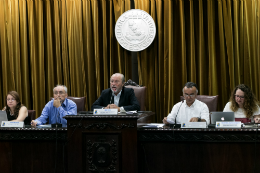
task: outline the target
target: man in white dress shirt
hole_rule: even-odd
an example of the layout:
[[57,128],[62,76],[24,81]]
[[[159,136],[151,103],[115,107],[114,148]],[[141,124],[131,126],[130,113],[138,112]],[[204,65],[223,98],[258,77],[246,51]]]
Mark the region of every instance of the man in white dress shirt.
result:
[[209,118],[209,110],[206,104],[196,99],[198,91],[197,86],[195,83],[191,82],[187,82],[184,87],[183,90],[183,95],[185,99],[185,100],[174,105],[170,114],[166,117],[164,117],[163,122],[165,124],[174,124],[172,123],[180,124],[183,122],[207,122],[208,125],[210,123]]

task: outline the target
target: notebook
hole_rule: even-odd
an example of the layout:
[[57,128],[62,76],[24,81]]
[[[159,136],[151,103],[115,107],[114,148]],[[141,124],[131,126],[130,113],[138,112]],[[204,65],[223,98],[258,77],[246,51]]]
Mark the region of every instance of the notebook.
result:
[[235,119],[234,112],[211,112],[211,124],[216,124],[216,121],[235,121]]
[[0,111],[0,127],[2,123],[2,121],[8,121],[6,111]]

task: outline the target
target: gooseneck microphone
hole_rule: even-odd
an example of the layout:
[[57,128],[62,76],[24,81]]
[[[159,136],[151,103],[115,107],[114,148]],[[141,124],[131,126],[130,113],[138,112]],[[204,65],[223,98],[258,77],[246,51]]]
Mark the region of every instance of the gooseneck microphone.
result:
[[58,108],[58,113],[56,117],[56,128],[59,123],[58,122],[58,118],[60,115],[60,108]]
[[113,104],[114,103],[113,100],[114,97],[113,94],[111,95],[110,104]]
[[[56,116],[56,123],[51,125],[53,129],[54,128],[62,127],[62,124],[58,122],[58,115],[60,118],[60,107],[56,109],[58,109],[58,112]],[[62,106],[62,101],[60,101],[60,102]]]
[[176,120],[180,109],[184,101],[182,101],[181,105],[180,105],[175,118],[175,123],[176,125]]
[[[57,131],[58,129],[56,128],[61,127],[62,127],[62,124],[60,123],[58,123],[58,115],[60,118],[60,109],[61,105],[58,109],[58,113],[56,117],[56,124],[54,124],[56,129],[56,140],[55,155],[55,173],[57,172],[57,146],[58,148],[57,139],[58,139],[57,135]],[[60,99],[60,103],[62,106],[62,102]]]
[[178,116],[179,111],[184,101],[180,101],[182,102],[181,105],[180,105],[175,118],[175,127],[176,125],[176,120]]

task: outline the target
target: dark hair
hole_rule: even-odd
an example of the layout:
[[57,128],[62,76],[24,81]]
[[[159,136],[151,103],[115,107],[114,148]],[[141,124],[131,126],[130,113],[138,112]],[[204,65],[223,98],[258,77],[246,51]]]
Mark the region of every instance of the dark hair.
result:
[[14,111],[14,117],[17,118],[19,113],[20,108],[23,106],[20,101],[20,99],[19,94],[15,91],[11,91],[7,93],[6,98],[6,113],[7,113],[11,114],[10,109],[10,108],[7,104],[7,96],[10,95],[14,97],[17,103],[17,104]]
[[235,88],[232,92],[230,99],[231,105],[230,104],[230,109],[235,112],[236,111],[238,110],[239,106],[236,101],[235,98],[236,91],[239,89],[244,92],[244,105],[243,105],[245,113],[247,118],[251,118],[251,117],[253,114],[258,108],[259,103],[252,91],[247,85],[243,84],[239,84],[239,85],[235,87]]
[[[192,82],[188,82],[184,85],[183,89],[186,87],[189,88],[195,87],[196,89],[197,94],[198,92],[198,88],[196,84]],[[182,91],[183,91],[184,90],[182,90]]]

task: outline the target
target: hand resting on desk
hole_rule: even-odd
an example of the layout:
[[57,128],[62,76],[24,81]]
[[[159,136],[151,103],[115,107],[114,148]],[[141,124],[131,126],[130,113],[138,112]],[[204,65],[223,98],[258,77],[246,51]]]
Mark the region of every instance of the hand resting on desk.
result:
[[32,126],[36,127],[37,123],[36,121],[32,120],[31,122],[31,126]]

